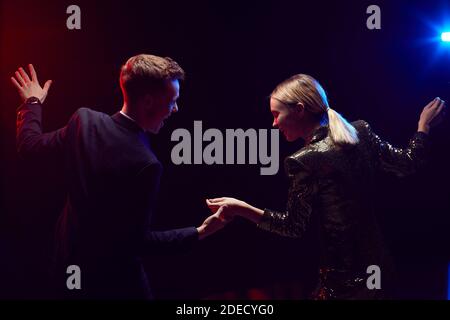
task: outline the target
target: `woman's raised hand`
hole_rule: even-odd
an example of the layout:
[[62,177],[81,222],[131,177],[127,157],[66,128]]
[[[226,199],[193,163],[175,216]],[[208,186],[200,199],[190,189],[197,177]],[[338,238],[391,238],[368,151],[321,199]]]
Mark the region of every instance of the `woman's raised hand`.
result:
[[437,97],[432,101],[425,106],[421,113],[418,125],[418,131],[429,133],[430,129],[435,126],[442,122],[445,114],[445,101]]

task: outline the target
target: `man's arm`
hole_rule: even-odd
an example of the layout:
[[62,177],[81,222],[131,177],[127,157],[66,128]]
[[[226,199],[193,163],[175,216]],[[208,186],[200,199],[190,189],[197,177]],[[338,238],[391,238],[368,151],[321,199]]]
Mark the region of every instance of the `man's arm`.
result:
[[283,212],[280,212],[268,209],[262,210],[237,199],[226,197],[211,199],[207,199],[207,204],[212,212],[229,219],[237,215],[241,216],[257,224],[258,227],[264,230],[288,237],[298,238],[302,237],[309,225],[311,219],[313,199],[319,190],[316,182],[312,175],[311,170],[298,160],[290,157],[286,161],[291,183],[289,191],[287,210]]
[[49,79],[42,88],[39,83],[34,67],[30,63],[29,68],[31,79],[22,67],[15,73],[15,77],[11,77],[12,82],[16,88],[22,100],[22,104],[17,110],[17,120],[16,124],[17,134],[17,149],[20,155],[24,157],[39,155],[45,155],[53,153],[57,154],[61,152],[66,133],[66,127],[60,129],[49,133],[42,133],[42,104],[45,100],[52,82]]
[[[218,212],[206,218],[200,227],[191,227],[181,228],[164,231],[153,231],[147,228],[144,231],[144,238],[141,244],[141,252],[148,253],[167,253],[186,250],[199,240],[201,240],[223,228],[228,221],[222,218]],[[138,191],[134,203],[138,207],[137,209],[147,215],[151,216],[156,200],[156,195],[158,191],[159,179],[161,169],[159,164],[152,164],[148,166],[138,175],[137,180]]]
[[18,153],[25,158],[37,156],[56,155],[62,153],[64,141],[66,136],[67,126],[52,132],[46,133],[42,133],[42,107],[40,103],[32,104],[24,103],[17,109],[16,136],[16,145]]

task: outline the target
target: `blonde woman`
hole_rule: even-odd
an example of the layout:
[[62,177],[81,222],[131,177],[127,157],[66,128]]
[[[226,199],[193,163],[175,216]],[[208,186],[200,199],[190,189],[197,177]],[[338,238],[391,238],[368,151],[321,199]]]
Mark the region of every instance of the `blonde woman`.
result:
[[413,173],[425,163],[430,128],[439,122],[445,102],[437,97],[423,109],[418,124],[418,129],[405,149],[395,148],[379,138],[365,121],[348,122],[338,113],[329,106],[325,91],[315,79],[305,74],[297,74],[279,84],[271,94],[270,107],[274,120],[273,125],[280,130],[289,142],[301,138],[306,142],[304,147],[285,159],[285,168],[290,180],[287,208],[284,212],[257,208],[243,201],[227,197],[206,200],[213,213],[217,211],[226,219],[238,215],[256,223],[259,228],[288,237],[301,238],[308,228],[318,233],[320,256],[317,287],[311,294],[311,299],[374,299],[387,297],[385,276],[381,288],[369,289],[367,285],[367,267],[374,265],[380,267],[381,274],[390,268],[375,217],[371,207],[371,183],[378,170],[390,172],[398,176],[403,176]]

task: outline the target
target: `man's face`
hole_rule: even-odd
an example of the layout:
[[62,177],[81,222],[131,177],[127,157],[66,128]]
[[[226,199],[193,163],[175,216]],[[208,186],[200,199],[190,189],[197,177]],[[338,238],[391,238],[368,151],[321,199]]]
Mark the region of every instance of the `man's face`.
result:
[[176,102],[179,96],[179,92],[180,88],[178,80],[167,81],[165,88],[161,93],[149,95],[146,99],[145,114],[145,129],[150,132],[155,134],[158,133],[164,124],[164,121],[174,112],[178,112],[178,107]]

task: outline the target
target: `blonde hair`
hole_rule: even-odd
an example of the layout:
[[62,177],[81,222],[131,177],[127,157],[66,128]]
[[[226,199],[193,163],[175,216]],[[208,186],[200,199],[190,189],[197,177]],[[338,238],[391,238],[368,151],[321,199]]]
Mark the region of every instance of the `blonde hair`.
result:
[[342,145],[356,145],[359,141],[357,131],[349,122],[336,111],[329,107],[328,100],[325,92],[321,85],[311,76],[304,74],[297,74],[287,79],[278,85],[272,92],[271,97],[289,105],[300,103],[304,103],[305,109],[317,116],[320,120],[321,124],[328,122],[329,126],[329,131],[330,137],[335,144]]

